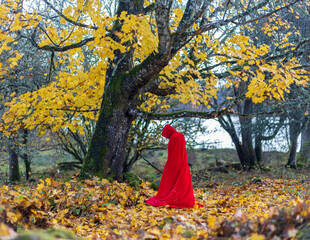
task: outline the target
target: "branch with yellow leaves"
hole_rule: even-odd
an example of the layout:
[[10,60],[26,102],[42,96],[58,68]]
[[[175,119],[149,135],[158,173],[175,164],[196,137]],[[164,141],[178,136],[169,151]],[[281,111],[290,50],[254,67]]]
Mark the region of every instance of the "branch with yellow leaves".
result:
[[[258,20],[257,18],[246,21],[236,24],[236,22],[235,21],[251,14],[252,13],[268,4],[271,0],[265,0],[250,9],[249,9],[230,18],[223,20],[212,22],[202,26],[197,30],[193,32],[183,32],[182,37],[176,32],[175,34],[179,37],[174,40],[176,40],[173,45],[172,52],[176,52],[184,46],[189,42],[196,36],[203,32],[205,32],[230,24],[228,23],[233,23],[237,25],[244,25],[250,22]],[[302,0],[296,0],[278,9],[276,9],[268,13],[267,13],[260,17],[262,19],[271,15],[279,11],[289,7]]]
[[72,49],[79,48],[87,44],[87,43],[95,40],[95,37],[91,37],[83,39],[82,41],[65,46],[51,45],[39,46],[39,45],[35,40],[34,36],[35,32],[31,37],[23,36],[21,37],[28,39],[34,47],[35,47],[40,50],[43,50],[55,52],[64,52]]
[[259,17],[252,19],[249,20],[241,23],[238,23],[233,21],[234,24],[239,25],[243,25],[253,22],[258,21],[264,18],[271,16],[271,15],[289,7],[295,4],[301,0],[296,0],[290,3],[285,5],[285,6],[275,9],[275,10],[265,14]]
[[224,115],[228,115],[235,114],[235,112],[234,111],[227,108],[226,109],[210,111],[211,112],[196,111],[186,110],[182,110],[169,113],[155,113],[147,112],[139,110],[130,110],[129,113],[134,116],[139,117],[150,120],[168,120],[180,118],[189,117],[205,119],[213,119]]
[[[305,44],[309,44],[310,42],[310,38],[305,38],[307,39],[302,39],[297,43],[294,52],[289,50],[293,47],[291,46],[281,49],[276,48],[276,50],[272,51],[269,52],[262,56],[257,59],[261,60],[263,59],[267,62],[273,61],[285,58],[298,57],[304,54],[306,54],[310,52],[310,50],[307,50],[301,49]],[[231,71],[238,71],[245,67],[246,66],[252,66],[247,63],[251,60],[246,63],[242,65],[232,65],[231,68],[226,71],[217,73],[215,72],[211,74],[209,71],[217,67],[227,64],[233,64],[237,63],[237,60],[227,60],[204,68],[199,70],[202,75],[201,76],[205,78],[210,76],[213,75],[219,78],[229,77]],[[228,59],[233,57],[226,55],[222,54],[214,54],[214,56],[222,56],[228,58]],[[303,65],[305,66],[300,66],[292,68],[295,69],[293,70],[309,67],[308,65]],[[238,57],[234,57],[236,59],[241,59]]]
[[67,21],[68,22],[76,26],[90,29],[97,30],[98,28],[99,27],[95,26],[88,25],[74,21],[71,19],[67,17],[58,10],[48,1],[47,0],[43,0],[43,2],[44,2],[54,11],[61,17]]
[[248,114],[239,113],[233,109],[237,104],[241,103],[243,98],[236,98],[234,103],[230,106],[225,108],[223,102],[217,109],[210,111],[202,111],[182,110],[166,113],[156,113],[148,112],[136,109],[129,110],[129,114],[138,117],[149,120],[170,120],[180,118],[192,118],[209,119],[213,119],[221,117],[227,115],[236,115],[245,118],[250,118],[262,116],[272,116],[281,114],[285,114],[290,111],[302,108],[308,108],[310,104],[309,102],[305,102],[297,104],[291,102],[287,103],[282,101],[282,104],[276,105],[267,110],[265,109],[259,112],[255,112]]

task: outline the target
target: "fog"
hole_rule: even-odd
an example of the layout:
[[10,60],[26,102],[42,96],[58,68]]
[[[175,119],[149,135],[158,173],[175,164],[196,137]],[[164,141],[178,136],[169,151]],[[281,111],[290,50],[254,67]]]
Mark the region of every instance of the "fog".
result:
[[[207,128],[207,133],[201,133],[197,136],[199,140],[197,142],[205,142],[207,148],[217,148],[215,149],[224,148],[229,148],[233,149],[235,148],[229,135],[220,125],[219,121],[213,119],[205,120],[204,124]],[[282,128],[274,139],[267,141],[263,141],[263,151],[276,151],[287,152],[289,148],[288,135],[288,129],[286,128]],[[299,144],[298,151],[300,147],[300,135],[298,141]],[[238,128],[238,126],[235,120],[234,122]]]

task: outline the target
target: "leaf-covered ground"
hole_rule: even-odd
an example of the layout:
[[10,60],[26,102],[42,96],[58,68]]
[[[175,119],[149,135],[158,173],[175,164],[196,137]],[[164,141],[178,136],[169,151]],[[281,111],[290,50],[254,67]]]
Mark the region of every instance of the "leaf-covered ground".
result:
[[211,238],[254,239],[269,239],[277,235],[280,239],[288,239],[298,236],[301,228],[305,226],[310,218],[310,209],[307,204],[310,184],[306,181],[301,182],[288,180],[254,179],[244,186],[231,186],[211,185],[206,188],[195,189],[196,203],[204,204],[204,208],[182,209],[172,209],[168,207],[156,208],[145,204],[143,201],[157,193],[150,188],[150,183],[142,182],[139,192],[125,183],[110,182],[106,180],[93,179],[80,182],[74,178],[66,182],[60,182],[48,178],[33,187],[21,186],[2,186],[0,190],[0,222],[3,222],[17,230],[26,229],[56,227],[64,227],[85,238],[104,239],[128,238],[135,239],[147,238],[174,239],[190,238],[197,239]]

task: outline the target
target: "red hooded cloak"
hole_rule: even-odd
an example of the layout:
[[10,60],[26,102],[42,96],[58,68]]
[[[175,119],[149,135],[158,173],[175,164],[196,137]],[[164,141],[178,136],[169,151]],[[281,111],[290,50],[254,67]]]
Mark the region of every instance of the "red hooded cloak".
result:
[[178,132],[172,127],[169,125],[165,125],[161,135],[169,139],[168,148],[168,158],[165,166],[163,172],[157,195],[145,201],[147,203],[154,206],[161,206],[168,205],[174,208],[191,208],[195,204],[195,200],[193,192],[191,176],[187,158],[186,150],[186,146],[185,139],[183,134]]

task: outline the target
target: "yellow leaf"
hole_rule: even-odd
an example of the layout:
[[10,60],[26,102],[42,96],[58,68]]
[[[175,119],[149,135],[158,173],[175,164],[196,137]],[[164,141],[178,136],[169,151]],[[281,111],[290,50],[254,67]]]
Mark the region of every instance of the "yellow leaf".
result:
[[208,216],[208,220],[207,218],[209,228],[214,228],[215,227],[216,219],[214,216],[210,216],[209,218]]
[[248,238],[246,239],[249,240],[265,240],[265,236],[264,235],[256,234],[258,233],[255,233],[251,234],[252,235]]

